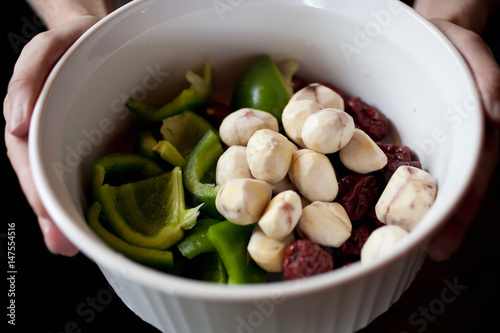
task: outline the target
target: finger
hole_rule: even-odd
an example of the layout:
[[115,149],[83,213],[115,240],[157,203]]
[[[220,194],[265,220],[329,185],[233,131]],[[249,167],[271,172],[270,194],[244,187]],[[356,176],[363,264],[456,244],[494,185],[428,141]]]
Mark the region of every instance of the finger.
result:
[[489,130],[486,135],[483,152],[480,159],[477,170],[471,182],[471,185],[465,197],[459,205],[460,208],[453,215],[443,228],[438,233],[429,244],[427,251],[430,257],[437,261],[443,261],[449,258],[452,254],[456,252],[462,243],[467,231],[477,212],[490,184],[490,179],[497,165],[499,149],[499,139],[497,131]]
[[481,97],[488,123],[495,128],[500,129],[500,68],[493,55],[491,50],[480,36],[443,20],[433,19],[430,21],[443,32],[456,47],[462,55],[469,66],[472,73],[476,80],[478,89]]
[[39,217],[38,220],[40,228],[44,237],[44,241],[49,251],[54,254],[58,254],[70,257],[75,255],[79,252],[78,248],[73,245],[64,235],[57,227],[51,219],[42,217]]
[[13,167],[19,180],[22,189],[26,197],[28,202],[37,216],[40,228],[42,232],[46,246],[50,252],[67,256],[73,256],[79,251],[56,227],[47,213],[39,197],[34,184],[31,172],[28,156],[28,150],[27,137],[19,138],[6,132],[5,141],[7,148],[7,153]]
[[63,54],[74,42],[85,31],[97,21],[94,17],[87,16],[76,19],[69,25],[62,26],[58,28],[41,33],[34,37],[31,42],[24,47],[16,63],[8,88],[7,94],[4,101],[4,114],[7,132],[19,136],[27,135],[32,112],[37,99],[45,81],[53,67]]

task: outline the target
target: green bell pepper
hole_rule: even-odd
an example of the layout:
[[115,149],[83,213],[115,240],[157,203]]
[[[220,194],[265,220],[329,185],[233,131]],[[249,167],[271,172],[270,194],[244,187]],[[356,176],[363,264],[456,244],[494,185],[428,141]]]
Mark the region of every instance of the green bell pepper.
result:
[[213,86],[213,70],[208,59],[203,68],[203,77],[191,71],[187,71],[185,78],[191,84],[189,88],[184,89],[180,94],[171,101],[161,107],[157,107],[135,99],[130,97],[126,104],[127,108],[141,117],[153,121],[159,121],[173,115],[180,113],[185,110],[195,110],[207,102],[212,92]]
[[256,58],[245,68],[238,78],[234,88],[232,99],[232,106],[233,110],[237,110],[241,108],[252,108],[269,112],[275,117],[281,125],[281,117],[283,110],[289,101],[293,93],[291,79],[298,66],[297,62],[291,60],[284,63],[282,73],[270,56],[264,55]]
[[177,262],[181,267],[179,275],[186,278],[218,283],[222,284],[226,284],[228,280],[228,276],[224,264],[216,251],[203,253],[190,260],[185,259],[181,263]]
[[202,219],[197,222],[195,227],[188,231],[183,239],[175,245],[177,246],[182,255],[189,259],[193,258],[200,254],[215,251],[215,248],[206,235],[209,228],[213,225],[221,222],[220,220],[212,219]]
[[210,227],[207,232],[207,236],[215,248],[225,266],[227,272],[229,284],[262,283],[266,281],[267,276],[267,272],[258,266],[249,256],[247,250],[247,246],[255,225],[240,226],[228,221],[224,221]]
[[148,249],[135,246],[124,241],[106,229],[101,222],[101,206],[99,202],[95,201],[90,207],[87,214],[87,218],[90,228],[107,244],[113,249],[123,254],[131,259],[149,266],[170,270],[174,265],[173,255],[171,251]]
[[120,153],[116,153],[103,156],[96,160],[93,165],[91,171],[91,181],[90,188],[94,200],[97,199],[97,191],[103,184],[108,183],[114,185],[118,185],[134,181],[142,180],[147,178],[165,173],[165,170],[155,162],[148,158],[137,154]]
[[207,131],[211,130],[218,134],[217,129],[212,126],[207,120],[198,114],[192,111],[185,111],[177,115],[164,119],[161,126],[160,131],[163,140],[168,141],[179,153],[179,154],[185,158],[191,153],[198,142],[204,136]]
[[152,148],[154,152],[155,150],[163,160],[174,166],[184,167],[186,164],[186,160],[179,152],[170,142],[165,140],[161,140]]
[[218,159],[222,155],[223,151],[221,142],[217,134],[210,129],[201,139],[195,147],[191,154],[189,155],[183,175],[186,188],[196,202],[203,203],[202,210],[206,212],[210,217],[218,219],[224,219],[215,206],[215,199],[220,188],[220,185],[216,185],[214,180],[210,178],[210,182],[205,182],[209,177],[211,172],[214,172]]
[[160,250],[167,249],[179,241],[184,236],[184,231],[193,227],[199,214],[200,206],[189,209],[185,209],[184,190],[182,182],[182,172],[179,166],[169,172],[136,182],[115,186],[104,184],[97,191],[98,200],[102,206],[103,214],[116,235],[132,245]]

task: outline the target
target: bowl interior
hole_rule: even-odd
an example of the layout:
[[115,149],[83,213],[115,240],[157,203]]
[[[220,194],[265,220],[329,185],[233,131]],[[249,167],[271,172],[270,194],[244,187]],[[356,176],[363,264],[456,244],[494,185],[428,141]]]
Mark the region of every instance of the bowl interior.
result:
[[[221,7],[206,1],[133,1],[100,22],[82,37],[61,60],[52,73],[41,95],[33,117],[30,145],[35,180],[48,211],[65,234],[88,256],[99,264],[133,277],[138,282],[160,289],[179,292],[198,297],[239,297],[268,292],[265,286],[244,286],[227,289],[169,276],[141,266],[112,251],[89,229],[85,220],[86,194],[90,167],[96,158],[114,150],[127,148],[129,134],[139,120],[124,108],[124,101],[131,95],[153,103],[165,102],[186,85],[184,75],[188,69],[199,70],[208,57],[215,70],[216,90],[228,91],[242,67],[254,56],[268,53],[277,61],[292,58],[300,61],[299,75],[309,81],[329,81],[353,96],[359,96],[385,113],[391,121],[402,143],[410,146],[437,182],[439,189],[435,204],[396,256],[402,255],[428,239],[454,206],[466,187],[476,163],[481,142],[482,116],[475,87],[467,67],[454,48],[436,29],[399,1],[345,0],[325,1],[299,0],[245,1],[233,6]],[[353,264],[353,267],[304,282],[301,291],[341,284],[369,273],[371,268]],[[280,283],[272,288],[288,288],[286,283]],[[390,264],[390,257],[379,265]]]

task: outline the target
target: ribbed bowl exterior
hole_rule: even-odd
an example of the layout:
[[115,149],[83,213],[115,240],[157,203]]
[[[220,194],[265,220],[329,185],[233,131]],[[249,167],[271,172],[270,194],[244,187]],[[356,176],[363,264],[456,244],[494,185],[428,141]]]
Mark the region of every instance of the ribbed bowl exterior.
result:
[[101,269],[111,285],[127,306],[145,321],[162,331],[168,333],[330,333],[345,333],[354,332],[364,327],[384,312],[397,300],[413,281],[425,257],[425,251],[420,249],[398,259],[383,269],[376,270],[370,275],[347,284],[294,298],[272,297],[243,302],[233,302],[185,298],[177,295],[175,290],[168,294],[134,282],[102,267]]

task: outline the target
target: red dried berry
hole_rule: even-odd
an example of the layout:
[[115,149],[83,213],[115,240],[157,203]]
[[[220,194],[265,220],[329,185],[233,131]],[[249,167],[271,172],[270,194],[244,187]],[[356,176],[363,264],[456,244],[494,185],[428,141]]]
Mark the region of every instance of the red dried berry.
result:
[[372,174],[361,174],[353,173],[341,179],[338,184],[339,186],[339,190],[336,201],[340,203],[345,209],[351,221],[353,222],[361,220],[364,216],[368,214],[378,199],[381,193],[382,184],[378,177]]
[[410,148],[404,145],[399,145],[384,143],[377,143],[380,149],[384,152],[387,157],[388,163],[389,164],[393,162],[408,162],[412,160],[411,152]]
[[367,134],[375,141],[381,140],[386,137],[389,131],[389,122],[385,115],[377,109],[367,104],[358,97],[355,97],[348,100],[345,107],[345,111],[353,117],[355,124]]
[[231,107],[224,103],[215,101],[213,102],[208,103],[205,109],[205,113],[206,117],[212,125],[218,128],[222,122],[225,117],[229,115],[232,111]]
[[365,224],[361,224],[352,229],[350,238],[340,246],[336,252],[336,256],[345,260],[350,261],[354,261],[358,260],[361,253],[362,248],[369,236],[372,231],[369,226]]
[[301,78],[297,76],[293,76],[292,79],[292,86],[293,92],[296,92],[303,88],[307,86],[307,82]]
[[305,239],[299,239],[289,245],[287,248],[282,266],[285,279],[289,280],[303,278],[323,273],[332,270],[334,266],[333,256],[317,244]]

